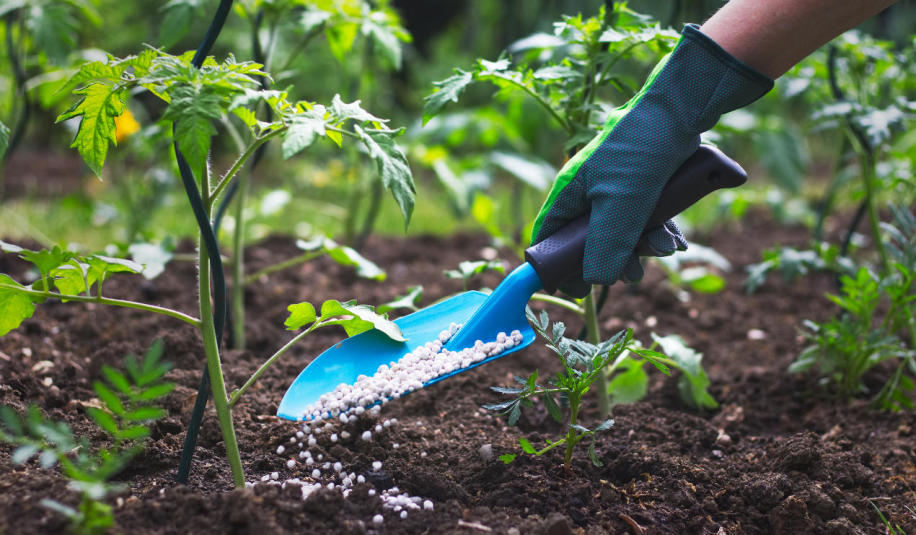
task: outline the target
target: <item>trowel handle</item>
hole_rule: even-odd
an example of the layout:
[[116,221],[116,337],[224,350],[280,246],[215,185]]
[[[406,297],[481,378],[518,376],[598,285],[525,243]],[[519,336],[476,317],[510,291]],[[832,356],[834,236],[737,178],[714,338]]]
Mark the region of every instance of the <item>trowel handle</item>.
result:
[[[746,182],[747,174],[741,166],[716,148],[702,144],[674,173],[664,188],[654,211],[648,220],[644,230],[653,229],[680,213],[708,194],[719,189],[740,186]],[[552,294],[564,280],[581,272],[590,214],[586,213],[571,222],[543,241],[527,249],[525,253],[526,261],[532,265],[543,283],[544,290]]]

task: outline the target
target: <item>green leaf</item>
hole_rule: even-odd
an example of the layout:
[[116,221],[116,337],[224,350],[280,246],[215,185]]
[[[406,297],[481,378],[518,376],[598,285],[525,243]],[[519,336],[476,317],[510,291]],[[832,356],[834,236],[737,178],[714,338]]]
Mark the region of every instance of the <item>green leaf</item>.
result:
[[578,424],[570,424],[569,427],[579,432],[580,433],[588,433],[591,431],[590,430],[583,426]]
[[612,428],[615,423],[615,421],[609,418],[603,422],[594,430],[596,433],[606,431]]
[[389,20],[386,13],[375,11],[362,24],[362,33],[367,36],[374,45],[377,52],[383,58],[395,69],[400,69],[402,59],[401,40],[409,40],[409,35]]
[[288,330],[297,330],[315,321],[317,317],[314,306],[307,302],[290,305],[286,308],[290,313],[284,324]]
[[134,397],[138,401],[152,401],[163,397],[169,394],[176,386],[174,383],[165,383],[163,384],[154,385],[142,390],[142,391]]
[[515,454],[508,453],[502,455],[498,457],[499,460],[506,464],[510,464],[511,463],[516,459],[517,455]]
[[409,222],[414,207],[415,189],[412,175],[405,155],[396,144],[390,132],[386,131],[365,130],[354,124],[354,130],[367,149],[369,155],[376,163],[378,172],[384,186],[393,196],[399,207],[406,226]]
[[596,443],[594,439],[590,444],[588,450],[588,456],[594,466],[598,467],[602,467],[603,463],[598,457],[595,449]]
[[360,104],[360,100],[356,100],[351,103],[347,103],[343,102],[339,94],[335,94],[332,100],[332,104],[330,109],[331,113],[336,119],[341,121],[349,119],[360,122],[371,122],[380,125],[388,121],[377,117],[362,108]]
[[672,335],[661,337],[652,332],[652,339],[660,345],[664,353],[672,360],[683,375],[678,381],[678,387],[683,401],[689,405],[701,409],[713,409],[719,406],[708,392],[708,388],[711,384],[706,373],[701,364],[702,354],[688,347],[680,336]]
[[57,245],[52,248],[35,251],[21,249],[20,256],[23,259],[33,264],[43,276],[49,275],[51,271],[73,258],[74,254],[68,251],[61,250]]
[[166,50],[176,44],[179,40],[186,36],[195,17],[202,6],[201,0],[171,0],[160,9],[165,13],[162,23],[159,28],[159,36],[160,46]]
[[7,405],[0,405],[0,421],[7,430],[14,435],[22,435],[23,431],[22,420],[18,413],[11,407]]
[[289,121],[289,129],[283,134],[282,147],[282,154],[284,159],[288,159],[312,144],[317,136],[326,136],[325,119],[325,108],[317,104],[314,108],[292,116]]
[[30,2],[31,6],[27,13],[26,23],[34,37],[37,48],[48,56],[54,63],[59,64],[63,63],[70,50],[76,46],[76,40],[77,20],[65,2]]
[[[406,341],[398,326],[383,315],[378,314],[370,307],[366,305],[359,305],[354,301],[349,301],[342,303],[336,300],[329,300],[322,303],[320,320],[325,324],[335,324],[342,325],[350,337],[375,328],[379,330],[394,341],[402,342]],[[344,317],[336,321],[329,318]]]
[[161,419],[168,415],[167,411],[159,407],[152,407],[148,406],[146,407],[141,407],[131,410],[124,414],[124,418],[127,420],[138,422],[148,421]]
[[73,92],[83,96],[72,108],[59,116],[57,122],[80,116],[81,120],[77,133],[71,147],[76,148],[90,169],[99,177],[106,158],[109,144],[117,145],[115,119],[125,111],[124,98],[127,92],[118,85],[110,85],[102,83],[92,83],[86,87]]
[[125,395],[130,395],[132,391],[130,383],[123,373],[113,367],[103,364],[102,371],[106,378],[111,384]]
[[340,244],[329,238],[318,238],[320,245],[313,241],[297,240],[297,246],[301,249],[309,251],[320,250],[329,256],[332,260],[341,265],[356,268],[357,275],[364,278],[381,281],[385,280],[387,274],[374,263],[364,257],[355,250],[347,246]]
[[448,102],[456,102],[467,86],[473,82],[473,74],[459,69],[455,69],[456,74],[444,80],[432,84],[437,87],[437,91],[425,97],[422,123],[424,125],[433,117],[437,115]]
[[120,398],[110,389],[100,382],[96,381],[93,385],[95,391],[102,402],[104,402],[109,411],[120,416],[125,414],[125,408]]
[[626,403],[632,403],[643,399],[647,393],[649,381],[648,375],[643,368],[643,361],[629,358],[622,362],[623,371],[615,375],[608,383],[608,392],[610,396],[612,405],[616,405]]
[[0,338],[12,330],[18,328],[21,323],[33,315],[35,308],[35,300],[30,296],[16,289],[27,289],[5,274],[0,274]]
[[547,410],[550,415],[556,422],[561,423],[563,422],[563,416],[561,411],[557,403],[551,394],[544,394],[545,403]]
[[512,408],[509,413],[508,420],[507,422],[509,426],[514,426],[517,422],[520,416],[521,407],[520,409],[520,403],[516,403]]
[[164,244],[140,243],[133,243],[128,247],[128,251],[134,261],[142,266],[142,274],[146,279],[151,280],[155,278],[164,272],[165,266],[173,257],[173,252],[164,246]]
[[501,273],[505,273],[505,267],[501,261],[490,261],[482,260],[480,261],[463,261],[459,263],[457,270],[446,270],[444,273],[447,278],[456,279],[467,281],[474,276],[487,271],[495,271]]
[[104,430],[111,435],[117,437],[119,430],[117,423],[111,414],[104,410],[93,407],[88,407],[87,410],[91,418]]
[[342,63],[346,61],[348,53],[352,48],[359,29],[359,24],[352,22],[345,22],[326,27],[325,33],[329,49],[336,58]]
[[79,295],[85,293],[93,286],[96,281],[90,274],[88,264],[81,262],[76,259],[72,259],[67,263],[51,270],[50,274],[54,279],[54,284],[60,293],[66,295]]
[[520,436],[519,441],[520,446],[525,453],[536,454],[537,450],[533,446],[526,438]]
[[198,175],[205,171],[212,136],[218,133],[211,122],[219,119],[222,111],[222,99],[212,88],[205,86],[183,84],[169,89],[170,102],[162,118],[172,121],[174,125],[174,138],[193,171]]
[[406,294],[400,296],[389,302],[376,307],[376,311],[381,314],[394,310],[405,308],[414,311],[418,311],[418,306],[423,294],[423,287],[419,285],[409,287]]
[[89,266],[89,276],[90,280],[100,282],[106,280],[111,274],[120,272],[133,273],[139,273],[143,271],[143,266],[131,260],[111,257],[100,255],[92,255],[85,258]]
[[141,425],[129,427],[118,431],[113,435],[117,438],[123,440],[135,440],[147,437],[150,433],[149,428]]
[[11,456],[11,462],[15,465],[23,464],[39,451],[39,446],[32,444],[27,444],[16,448]]
[[11,133],[8,127],[7,127],[0,121],[0,159],[3,158],[8,148],[10,139],[10,135]]

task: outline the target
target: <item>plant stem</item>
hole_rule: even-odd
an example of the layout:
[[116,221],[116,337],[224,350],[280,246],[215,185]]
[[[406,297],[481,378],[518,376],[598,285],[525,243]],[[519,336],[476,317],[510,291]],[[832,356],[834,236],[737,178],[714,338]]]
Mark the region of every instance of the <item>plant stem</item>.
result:
[[201,322],[200,326],[212,389],[214,403],[222,434],[232,475],[233,483],[236,488],[244,488],[245,478],[231,412],[231,407],[228,402],[226,389],[222,371],[218,345],[213,322],[213,314],[210,301],[210,272],[209,259],[205,243],[201,241],[199,249],[199,305],[201,316]]
[[[578,425],[578,415],[581,399],[579,395],[569,395],[570,421],[570,427],[567,432],[565,453],[564,458],[564,466],[566,470],[570,470],[571,461],[574,449],[577,441],[577,431],[571,426]],[[607,391],[605,390],[605,396]]]
[[298,334],[294,337],[264,362],[252,376],[238,389],[233,392],[228,401],[230,407],[234,406],[240,398],[259,378],[274,362],[294,345],[304,337],[321,325],[315,322],[309,328]]
[[247,199],[248,181],[247,175],[243,174],[239,178],[236,206],[235,223],[233,241],[232,288],[231,305],[232,309],[233,347],[237,349],[244,349],[246,344],[245,335],[245,306],[244,293],[245,289],[244,280],[245,263],[243,258],[244,252],[244,232],[245,226],[244,207]]
[[[583,306],[585,313],[585,321],[588,332],[588,341],[593,344],[597,345],[601,343],[601,339],[600,334],[594,297],[594,286],[583,301]],[[595,383],[597,391],[599,415],[602,419],[607,418],[610,413],[611,408],[608,387],[607,375],[603,371],[598,373]]]
[[585,310],[580,306],[563,298],[538,292],[532,295],[531,300],[541,301],[561,307],[571,311],[581,316],[585,316]]
[[246,276],[243,280],[243,286],[246,286],[256,281],[262,277],[282,270],[298,264],[304,263],[325,253],[322,252],[306,252],[306,253],[276,264],[271,265],[250,275]]
[[196,327],[200,326],[201,320],[175,310],[139,302],[94,296],[60,294],[55,292],[35,290],[24,287],[0,283],[0,289],[20,292],[31,296],[56,299],[63,301],[73,301],[87,303],[96,303],[106,305],[137,309],[151,312],[175,318],[185,322]]
[[261,146],[272,138],[281,134],[288,129],[284,126],[261,136],[252,141],[244,152],[239,157],[220,180],[209,196],[206,205],[208,211],[212,208],[213,202],[219,196],[241,169],[247,161],[256,151]]

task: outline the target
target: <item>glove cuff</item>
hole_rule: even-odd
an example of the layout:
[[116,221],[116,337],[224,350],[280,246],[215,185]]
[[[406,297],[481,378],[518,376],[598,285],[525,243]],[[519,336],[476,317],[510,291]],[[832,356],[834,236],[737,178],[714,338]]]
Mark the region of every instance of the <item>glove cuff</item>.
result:
[[716,58],[729,68],[739,74],[750,83],[759,86],[761,92],[760,97],[773,88],[774,81],[757,70],[736,58],[724,49],[717,43],[701,31],[699,25],[695,24],[686,24],[682,33],[682,39],[690,41],[706,49],[709,54]]

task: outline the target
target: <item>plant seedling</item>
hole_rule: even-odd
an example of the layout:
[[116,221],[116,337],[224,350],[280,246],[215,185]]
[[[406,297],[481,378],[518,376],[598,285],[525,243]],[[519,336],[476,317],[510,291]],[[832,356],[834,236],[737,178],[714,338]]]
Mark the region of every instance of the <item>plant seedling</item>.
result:
[[49,468],[59,464],[63,473],[69,480],[69,486],[82,496],[76,509],[52,499],[43,499],[41,504],[68,517],[74,534],[91,535],[104,534],[114,523],[113,508],[103,500],[124,487],[110,482],[143,448],[150,433],[149,424],[166,416],[167,412],[156,404],[174,389],[174,384],[162,380],[169,366],[160,362],[163,346],[162,340],[156,340],[141,360],[130,354],[125,359],[126,373],[106,365],[102,370],[106,382],[96,381],[93,387],[102,403],[102,407],[88,407],[89,416],[107,436],[111,445],[94,449],[85,438],[76,437],[68,424],[47,419],[36,406],[30,406],[22,416],[8,406],[0,406],[0,440],[17,446],[11,457],[13,464],[22,464],[37,455],[41,467]]
[[[556,355],[563,368],[549,382],[549,386],[539,386],[537,370],[526,378],[516,377],[517,387],[490,387],[500,394],[514,396],[509,400],[483,406],[487,409],[507,414],[509,426],[516,425],[523,407],[532,407],[534,398],[541,397],[549,414],[557,422],[566,424],[567,430],[564,436],[555,441],[547,440],[547,446],[538,450],[525,438],[518,439],[523,452],[540,456],[557,447],[564,446],[564,467],[569,471],[576,446],[585,439],[592,438],[587,454],[595,466],[603,465],[595,451],[596,434],[610,430],[614,423],[614,419],[606,419],[592,430],[580,425],[579,416],[584,396],[599,377],[621,368],[630,357],[630,352],[636,352],[664,372],[669,373],[667,366],[656,359],[657,353],[639,348],[633,343],[633,330],[621,331],[611,338],[598,344],[564,338],[565,324],[554,321],[552,329],[546,312],[537,315],[528,308],[527,316],[535,331],[547,340],[546,346]],[[515,457],[511,455],[500,457],[505,462],[511,462]],[[568,408],[568,417],[564,418],[561,404]]]

